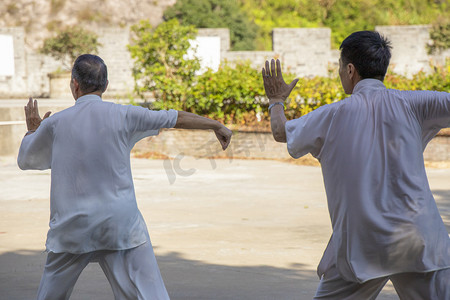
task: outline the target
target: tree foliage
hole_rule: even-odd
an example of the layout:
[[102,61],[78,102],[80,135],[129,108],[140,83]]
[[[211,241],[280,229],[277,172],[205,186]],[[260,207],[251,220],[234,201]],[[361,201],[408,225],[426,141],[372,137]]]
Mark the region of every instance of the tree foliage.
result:
[[170,104],[171,108],[180,109],[186,109],[185,105],[185,97],[186,93],[190,88],[194,79],[195,72],[200,68],[199,60],[195,58],[189,58],[187,54],[190,47],[190,40],[194,39],[196,34],[196,29],[192,26],[182,26],[175,18],[167,22],[164,22],[154,29],[147,19],[131,27],[131,30],[133,35],[131,43],[128,48],[134,61],[133,74],[135,80],[137,93],[143,97],[148,93],[152,93],[154,97],[160,101],[163,107],[166,103]]
[[442,50],[450,48],[450,17],[448,18],[441,17],[436,19],[436,20],[432,25],[430,32],[430,36],[433,42],[428,48],[429,53],[433,53]]
[[57,32],[56,36],[45,39],[43,45],[40,50],[41,53],[52,56],[63,64],[66,69],[70,69],[74,61],[79,55],[87,53],[96,54],[101,45],[98,41],[98,36],[94,33],[88,30],[86,30],[78,26],[71,27],[67,27]]
[[175,18],[183,25],[192,25],[198,28],[229,28],[230,32],[231,46],[232,50],[253,50],[255,47],[255,40],[258,28],[255,24],[241,8],[236,0],[178,0],[175,5],[167,9],[164,13],[164,19],[169,20]]
[[450,6],[448,0],[329,0],[320,0],[316,1],[302,0],[240,0],[241,5],[255,21],[260,28],[257,39],[257,49],[271,50],[271,32],[273,28],[280,27],[328,27],[332,29],[332,45],[337,48],[345,37],[354,31],[365,30],[374,30],[376,25],[408,25],[433,23],[436,18],[440,16],[449,20]]

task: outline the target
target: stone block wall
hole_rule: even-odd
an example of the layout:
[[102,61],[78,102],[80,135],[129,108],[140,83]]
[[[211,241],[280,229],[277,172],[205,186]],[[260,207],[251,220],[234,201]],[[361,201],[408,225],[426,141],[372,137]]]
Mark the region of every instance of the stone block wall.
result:
[[26,97],[28,89],[27,86],[27,66],[25,46],[24,40],[25,36],[24,28],[20,27],[10,27],[6,28],[0,28],[0,34],[5,35],[9,35],[13,37],[14,57],[14,76],[0,76],[0,97],[6,98],[9,97]]
[[450,161],[450,136],[448,135],[438,135],[431,140],[426,149],[424,152],[424,160],[427,161]]
[[[228,29],[224,28],[198,29],[198,36],[219,36],[221,43],[221,60],[226,60],[231,62],[241,60],[250,60],[255,68],[261,68],[266,59],[279,58],[283,61],[283,68],[292,72],[301,77],[310,76],[327,76],[330,67],[337,68],[337,63],[339,56],[339,51],[331,48],[331,30],[327,28],[277,28],[273,30],[273,51],[230,51],[230,34]],[[0,76],[0,98],[22,98],[31,95],[35,97],[48,97],[50,88],[48,74],[60,67],[59,63],[50,57],[41,55],[27,48],[24,41],[25,37],[25,32],[23,28],[16,27],[12,28],[0,28],[0,34],[12,35],[14,40],[14,56],[15,72],[14,76]],[[430,42],[429,33],[430,25],[414,25],[412,26],[377,26],[376,29],[390,38],[394,47],[391,66],[395,72],[406,75],[411,75],[421,70],[430,71],[430,61],[442,65],[450,55],[450,49],[431,55],[427,53],[426,46]],[[133,62],[127,49],[130,39],[129,28],[107,27],[98,30],[99,40],[102,45],[99,50],[99,55],[104,58],[109,70],[110,85],[105,96],[109,98],[126,97],[134,90],[134,80],[132,74]],[[66,97],[71,97],[68,89]]]
[[136,152],[150,152],[163,154],[170,157],[183,156],[189,156],[207,158],[261,158],[285,159],[289,158],[285,144],[278,143],[274,141],[271,134],[266,132],[249,132],[239,131],[234,133],[231,144],[227,150],[223,152],[215,135],[212,131],[196,130],[187,130],[172,129],[168,130],[162,130],[160,135],[144,139],[137,143],[133,150]]
[[[18,27],[16,28],[0,28],[0,34],[11,35],[14,40],[14,56],[15,72],[14,76],[7,76],[0,77],[0,98],[25,98],[29,96],[42,98],[50,96],[50,83],[49,74],[59,69],[64,71],[64,67],[57,61],[51,57],[32,51],[25,46],[25,33],[23,28]],[[125,97],[133,91],[134,87],[134,80],[132,74],[132,70],[133,62],[127,49],[130,33],[128,28],[123,28],[115,27],[113,28],[103,28],[97,32],[99,36],[99,41],[102,46],[99,49],[99,54],[105,61],[108,67],[109,79],[110,83],[105,97],[110,98]],[[59,88],[59,90],[65,90],[65,93],[58,92],[58,98],[70,98],[72,97],[69,87],[69,81]]]
[[98,33],[99,37],[99,41],[102,45],[99,50],[99,55],[105,62],[108,68],[108,75],[109,83],[107,91],[104,96],[107,98],[116,98],[125,97],[133,92],[134,88],[134,80],[132,73],[133,61],[127,47],[130,42],[130,32],[128,28],[121,28],[113,27],[111,28],[104,28]]
[[273,49],[276,53],[280,53],[282,61],[291,68],[291,72],[301,77],[314,76],[327,76],[328,72],[328,66],[331,56],[331,30],[328,28],[275,28],[273,31]]
[[422,70],[427,72],[430,71],[430,57],[427,51],[426,47],[430,40],[429,33],[430,26],[424,25],[411,26],[377,26],[376,30],[389,38],[392,43],[393,48],[390,68],[396,73],[409,75],[414,74]]
[[[139,153],[158,153],[174,158],[178,156],[187,156],[207,158],[221,158],[272,159],[290,159],[286,148],[286,144],[275,142],[270,132],[255,131],[251,132],[245,131],[234,131],[232,142],[226,152],[222,150],[213,132],[200,130],[163,129],[159,135],[144,139],[137,143],[133,151]],[[21,140],[26,131],[25,119],[23,110],[26,100],[1,100],[0,105],[0,156],[17,156]],[[431,140],[424,153],[425,161],[450,161],[450,132],[447,131]],[[75,100],[63,100],[41,99],[38,104],[42,116],[47,110],[55,113],[73,105]]]
[[228,28],[200,28],[202,29],[198,29],[198,34],[196,35],[203,37],[220,37],[221,53],[221,57],[226,57],[227,54],[230,50],[230,33]]
[[280,58],[280,55],[275,52],[271,51],[229,51],[224,58],[227,61],[231,63],[241,61],[248,61],[253,68],[260,69],[263,67],[266,60],[270,60],[273,58]]
[[[173,158],[187,156],[206,158],[223,158],[270,159],[280,159],[282,160],[291,158],[287,151],[286,144],[276,142],[273,138],[271,132],[252,132],[240,131],[234,132],[231,144],[226,151],[222,150],[213,132],[198,130],[187,130],[171,129],[169,130],[162,130],[159,135],[144,139],[137,143],[133,150],[136,153],[153,153],[162,154]],[[450,161],[450,136],[446,135],[438,135],[428,145],[424,153],[424,159],[431,162],[438,161]],[[314,159],[310,155],[308,159]]]

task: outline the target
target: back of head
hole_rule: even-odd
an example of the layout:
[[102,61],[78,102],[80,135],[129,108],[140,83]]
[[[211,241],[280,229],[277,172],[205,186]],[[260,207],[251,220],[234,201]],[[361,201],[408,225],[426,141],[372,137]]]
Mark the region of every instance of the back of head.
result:
[[100,92],[102,93],[106,90],[107,84],[107,68],[103,60],[99,57],[95,55],[87,54],[83,54],[76,59],[73,66],[72,71],[72,78],[77,80],[80,86],[80,90],[85,94],[96,92]]
[[388,67],[391,56],[391,44],[389,40],[378,33],[374,31],[359,31],[353,33],[344,40],[340,46],[341,54],[341,59],[344,65],[351,63],[354,65],[359,75],[362,79],[373,78],[383,81]]

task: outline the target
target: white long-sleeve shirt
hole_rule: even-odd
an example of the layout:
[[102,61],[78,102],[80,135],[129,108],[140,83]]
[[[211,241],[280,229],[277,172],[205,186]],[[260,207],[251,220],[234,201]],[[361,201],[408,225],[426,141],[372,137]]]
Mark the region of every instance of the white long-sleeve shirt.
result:
[[333,233],[318,269],[319,277],[335,264],[343,279],[362,282],[375,278],[403,272],[425,272],[450,267],[450,240],[429,187],[423,160],[423,150],[440,129],[450,126],[450,94],[442,92],[387,90],[380,80],[366,79],[359,82],[354,89],[352,96],[339,102],[324,106],[302,117],[286,122],[287,148],[294,159],[311,152],[321,163]]
[[136,142],[145,137],[158,134],[160,128],[171,128],[175,126],[178,114],[176,110],[162,111],[152,111],[142,107],[126,106],[102,101],[101,97],[94,95],[86,95],[76,100],[75,105],[43,120],[36,132],[24,137],[19,151],[18,164],[21,169],[51,169],[50,222],[46,245],[47,251],[56,252],[83,253],[99,250],[120,250],[133,248],[146,242],[147,228],[137,206],[130,165],[130,152]]

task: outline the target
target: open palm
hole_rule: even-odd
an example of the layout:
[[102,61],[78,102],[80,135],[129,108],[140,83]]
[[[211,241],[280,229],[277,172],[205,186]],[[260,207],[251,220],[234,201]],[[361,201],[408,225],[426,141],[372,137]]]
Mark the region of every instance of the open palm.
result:
[[279,102],[279,101],[284,102],[288,97],[298,81],[298,79],[294,79],[288,86],[284,80],[282,74],[280,61],[272,59],[269,67],[269,61],[266,61],[265,66],[262,70],[262,74],[264,85],[265,91],[270,103]]

